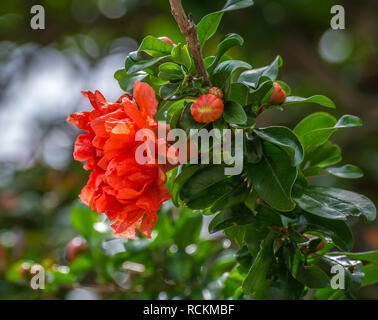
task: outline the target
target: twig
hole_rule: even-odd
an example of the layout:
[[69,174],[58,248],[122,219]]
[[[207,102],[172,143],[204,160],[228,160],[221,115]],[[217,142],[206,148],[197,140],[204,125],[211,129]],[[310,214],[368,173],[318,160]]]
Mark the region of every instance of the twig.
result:
[[171,12],[177,23],[179,27],[181,32],[185,37],[193,57],[198,77],[203,77],[203,86],[209,86],[210,84],[209,76],[205,67],[202,55],[200,44],[198,39],[196,26],[194,22],[191,14],[189,14],[189,20],[182,6],[181,0],[169,0],[171,8]]

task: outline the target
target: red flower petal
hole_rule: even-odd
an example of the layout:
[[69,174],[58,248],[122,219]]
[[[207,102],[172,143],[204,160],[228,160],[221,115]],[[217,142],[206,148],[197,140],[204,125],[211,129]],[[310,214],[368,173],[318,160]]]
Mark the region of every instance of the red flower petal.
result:
[[147,115],[153,116],[155,115],[157,111],[158,101],[156,100],[155,93],[152,87],[145,83],[136,81],[134,84],[133,89],[133,95],[139,107],[143,113]]

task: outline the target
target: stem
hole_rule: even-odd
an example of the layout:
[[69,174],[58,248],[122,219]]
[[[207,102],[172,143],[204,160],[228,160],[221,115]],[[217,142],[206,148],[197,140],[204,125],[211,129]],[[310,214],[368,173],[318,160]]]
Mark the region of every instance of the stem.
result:
[[191,14],[189,14],[189,20],[183,8],[181,0],[169,0],[171,8],[171,12],[177,23],[179,27],[182,34],[186,37],[186,41],[189,47],[192,54],[198,77],[203,77],[203,86],[211,86],[209,76],[205,67],[202,55],[200,44],[198,39],[196,26],[194,22]]

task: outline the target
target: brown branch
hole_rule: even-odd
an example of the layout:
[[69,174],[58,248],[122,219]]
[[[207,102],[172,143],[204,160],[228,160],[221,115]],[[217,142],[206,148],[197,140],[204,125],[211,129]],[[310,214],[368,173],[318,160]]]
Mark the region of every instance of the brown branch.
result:
[[203,77],[203,85],[209,86],[210,84],[209,76],[205,67],[199,42],[197,34],[197,30],[191,14],[189,14],[189,20],[183,8],[181,0],[169,0],[171,8],[171,12],[177,23],[179,27],[181,32],[186,38],[189,47],[192,54],[198,77]]

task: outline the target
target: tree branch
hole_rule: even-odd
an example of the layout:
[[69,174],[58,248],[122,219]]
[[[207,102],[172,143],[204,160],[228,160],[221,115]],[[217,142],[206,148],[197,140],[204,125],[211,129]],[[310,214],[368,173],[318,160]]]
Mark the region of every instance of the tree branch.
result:
[[181,32],[185,37],[193,57],[198,77],[203,77],[203,84],[206,86],[210,85],[209,76],[205,67],[199,42],[197,34],[197,30],[191,14],[189,14],[189,20],[182,6],[181,0],[169,0],[171,8],[171,12],[177,23],[179,27]]

